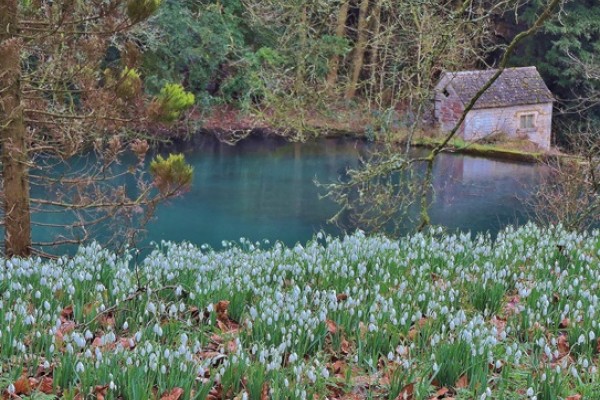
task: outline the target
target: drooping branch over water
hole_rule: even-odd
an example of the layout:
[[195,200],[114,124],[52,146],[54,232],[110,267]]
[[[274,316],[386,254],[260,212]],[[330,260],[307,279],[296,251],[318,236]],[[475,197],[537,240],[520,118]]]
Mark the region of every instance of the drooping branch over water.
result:
[[[506,68],[510,57],[522,40],[535,34],[555,13],[562,0],[552,0],[528,30],[518,33],[505,49],[496,71],[466,105],[462,114],[452,130],[436,145],[424,155],[415,157],[408,152],[403,153],[393,146],[378,152],[370,159],[363,160],[363,168],[347,171],[347,180],[323,186],[327,189],[327,196],[333,198],[341,207],[339,212],[331,220],[340,224],[343,218],[352,218],[361,226],[372,229],[390,228],[390,224],[397,229],[407,221],[406,212],[409,208],[419,206],[420,214],[417,226],[420,231],[430,224],[429,208],[431,203],[432,191],[433,167],[437,156],[457,134],[468,113],[474,106],[477,101],[493,84]],[[465,8],[471,2],[462,3]]]

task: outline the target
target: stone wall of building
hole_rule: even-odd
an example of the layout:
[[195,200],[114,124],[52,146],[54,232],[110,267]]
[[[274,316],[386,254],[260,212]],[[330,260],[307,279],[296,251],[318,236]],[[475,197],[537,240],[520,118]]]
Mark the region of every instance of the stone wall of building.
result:
[[[546,150],[550,149],[551,137],[552,107],[552,103],[547,103],[543,104],[537,104],[498,108],[480,109],[470,111],[466,118],[462,135],[463,139],[470,141],[480,139],[492,134],[503,134],[510,138],[521,139],[527,139],[536,144],[542,149]],[[521,116],[530,115],[533,120],[533,128],[522,128]]]
[[[448,88],[447,96],[440,92],[437,92],[435,98],[435,104],[434,115],[441,133],[447,133],[453,129],[460,118],[464,110],[464,105],[460,99],[453,90],[452,88]],[[457,134],[462,135],[464,126],[464,123],[463,125]]]

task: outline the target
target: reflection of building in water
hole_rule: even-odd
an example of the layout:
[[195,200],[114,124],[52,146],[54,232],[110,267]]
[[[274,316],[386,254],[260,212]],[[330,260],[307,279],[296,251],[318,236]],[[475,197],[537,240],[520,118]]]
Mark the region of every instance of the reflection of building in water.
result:
[[458,202],[464,202],[466,198],[479,197],[483,199],[502,201],[502,198],[514,201],[523,190],[524,186],[533,186],[539,179],[543,168],[534,164],[505,162],[466,156],[456,156],[445,154],[441,154],[436,161],[434,173],[434,183],[435,203],[442,207],[454,205]]

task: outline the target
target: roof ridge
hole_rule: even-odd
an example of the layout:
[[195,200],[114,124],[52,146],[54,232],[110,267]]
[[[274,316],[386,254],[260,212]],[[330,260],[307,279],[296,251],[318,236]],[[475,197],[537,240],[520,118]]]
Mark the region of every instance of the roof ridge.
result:
[[[499,68],[490,68],[488,69],[469,70],[453,71],[444,71],[444,73],[455,74],[474,74],[491,72],[495,72],[499,70]],[[504,71],[509,70],[519,70],[530,69],[537,70],[537,66],[526,66],[524,67],[508,67],[504,68]]]
[[[551,102],[555,99],[535,66],[527,66],[525,67],[517,67],[505,68],[488,90],[481,96],[475,105],[475,108],[495,107],[522,104],[531,104],[543,102]],[[466,70],[453,72],[445,71],[435,90],[441,90],[450,84],[464,104],[472,98],[483,85],[486,80],[499,71],[499,68],[482,70]]]

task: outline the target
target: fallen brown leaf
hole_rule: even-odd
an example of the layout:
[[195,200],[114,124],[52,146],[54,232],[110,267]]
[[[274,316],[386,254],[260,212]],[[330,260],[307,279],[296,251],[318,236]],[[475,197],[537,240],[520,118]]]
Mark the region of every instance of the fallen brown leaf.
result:
[[62,310],[60,314],[61,320],[65,321],[68,320],[72,320],[73,318],[73,305],[69,305]]
[[45,377],[42,377],[36,389],[45,394],[53,394],[54,392],[53,382],[53,378],[48,376],[43,376]]
[[175,388],[162,394],[160,398],[160,400],[178,400],[183,396],[184,392],[185,391],[181,388],[177,387]]
[[330,334],[334,334],[337,333],[337,326],[335,322],[329,319],[326,320],[327,329]]
[[108,390],[109,385],[96,385],[94,389],[94,396],[95,394],[97,400],[104,400]]
[[429,400],[436,400],[444,397],[449,391],[449,389],[445,387],[441,387],[443,388],[438,389],[434,395],[435,396],[430,397]]
[[270,399],[269,392],[269,387],[267,382],[263,383],[261,394],[261,399],[259,400],[268,400]]
[[455,385],[455,388],[460,389],[468,387],[469,384],[467,375],[465,374],[463,374],[457,381]]
[[349,354],[350,350],[350,344],[346,339],[342,339],[340,347],[341,347],[341,352],[346,355]]
[[414,383],[410,383],[402,388],[399,394],[396,398],[395,400],[414,400]]
[[235,340],[230,340],[232,341],[227,342],[226,348],[228,353],[232,354],[237,352],[237,345]]
[[347,300],[348,296],[346,293],[338,293],[336,297],[338,302],[341,302]]
[[559,351],[559,356],[562,357],[569,353],[570,347],[566,335],[559,335],[557,343],[557,347]]
[[227,313],[230,302],[226,300],[221,300],[214,305],[215,310],[219,319],[228,319]]
[[19,378],[13,383],[15,389],[14,394],[19,395],[27,395],[31,393],[31,386],[29,378],[24,375]]
[[580,400],[582,399],[582,395],[578,394],[574,394],[574,395],[567,396],[565,400]]

